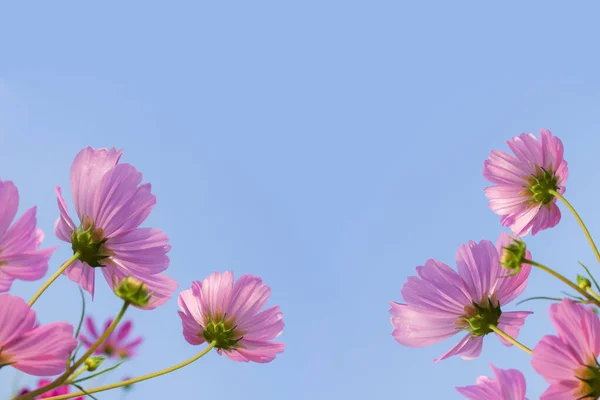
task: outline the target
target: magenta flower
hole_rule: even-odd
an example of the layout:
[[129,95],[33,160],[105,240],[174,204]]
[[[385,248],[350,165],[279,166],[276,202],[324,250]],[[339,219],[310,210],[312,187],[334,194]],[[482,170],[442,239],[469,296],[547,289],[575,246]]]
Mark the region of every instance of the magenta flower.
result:
[[559,336],[545,335],[533,350],[532,366],[551,385],[541,397],[542,400],[600,399],[600,365],[597,360],[600,350],[600,321],[594,312],[569,299],[564,299],[559,303],[551,304],[549,313],[552,323]]
[[59,374],[65,370],[68,357],[78,344],[73,335],[73,328],[70,324],[59,322],[40,326],[36,325],[36,314],[25,301],[18,297],[7,294],[0,294],[0,368],[9,365],[29,375],[44,376]]
[[177,282],[160,273],[169,267],[168,252],[170,248],[167,235],[159,229],[138,227],[148,217],[156,201],[149,183],[140,185],[142,178],[141,174],[131,164],[118,164],[122,151],[88,148],[80,152],[76,157],[71,168],[71,188],[76,211],[81,223],[77,227],[69,215],[59,187],[57,187],[58,203],[60,215],[55,225],[55,232],[61,240],[71,243],[73,250],[79,252],[79,258],[64,272],[68,277],[94,296],[95,269],[99,268],[110,286],[116,291],[115,285],[128,275],[146,284],[154,294],[149,308],[153,308],[166,302],[177,288]]
[[[56,388],[34,398],[34,400],[38,400],[50,398],[56,396],[62,395],[70,393],[69,386],[61,386],[63,387]],[[36,389],[39,389],[51,383],[51,381],[46,379],[40,379]],[[18,395],[21,396],[30,392],[30,389],[23,389]],[[83,400],[84,398],[82,395],[81,397],[77,397],[72,400]]]
[[484,163],[483,176],[496,186],[486,187],[485,192],[489,200],[489,206],[497,214],[501,216],[501,222],[503,226],[510,227],[515,235],[523,236],[532,231],[532,235],[536,235],[539,231],[556,226],[562,217],[556,202],[555,196],[548,191],[553,190],[561,194],[565,193],[565,185],[568,175],[567,163],[563,158],[563,146],[561,141],[547,130],[542,129],[540,141],[532,134],[522,134],[507,142],[514,155],[498,150],[491,151],[489,158]]
[[509,369],[505,370],[496,368],[492,365],[490,365],[496,378],[494,379],[484,376],[480,376],[476,381],[476,385],[456,388],[458,392],[470,400],[528,400],[525,396],[526,392],[526,384],[524,376],[520,371],[513,369]]
[[44,236],[43,232],[36,227],[36,207],[30,208],[11,226],[16,216],[19,202],[19,193],[13,182],[0,180],[0,293],[9,291],[14,280],[19,279],[27,281],[34,281],[42,278],[47,272],[49,259],[56,248],[38,250]]
[[[131,321],[127,321],[109,335],[107,339],[95,350],[94,354],[100,355],[104,355],[110,358],[119,358],[124,359],[132,357],[135,353],[136,348],[142,343],[143,339],[141,336],[134,339],[129,338],[133,325]],[[112,319],[107,320],[102,331],[97,330],[96,326],[92,318],[88,317],[86,320],[87,335],[80,335],[81,342],[88,348],[91,347],[113,322]]]
[[[461,245],[457,251],[456,258],[458,273],[443,263],[430,259],[422,266],[416,268],[417,276],[409,277],[401,290],[402,296],[406,304],[391,302],[393,336],[400,344],[410,347],[422,347],[431,345],[442,341],[464,331],[466,335],[453,347],[434,362],[456,355],[466,359],[477,358],[481,351],[484,336],[492,332],[489,325],[494,325],[515,339],[530,312],[523,311],[513,312],[505,312],[500,309],[519,296],[525,289],[531,266],[525,264],[519,273],[506,278],[507,272],[499,265],[499,252],[512,241],[507,234],[502,233],[496,247],[489,240],[483,240],[476,244],[473,240],[467,245]],[[503,338],[498,336],[507,347],[512,345]]]
[[249,275],[243,275],[234,284],[234,277],[232,272],[219,273],[215,272],[202,281],[194,281],[191,288],[180,293],[178,300],[181,311],[178,312],[182,320],[184,337],[191,345],[199,345],[203,343],[216,341],[216,347],[219,354],[224,354],[233,361],[266,363],[271,361],[280,353],[284,351],[284,343],[271,341],[282,333],[284,325],[282,314],[277,305],[260,312],[270,296],[270,289],[260,278]]

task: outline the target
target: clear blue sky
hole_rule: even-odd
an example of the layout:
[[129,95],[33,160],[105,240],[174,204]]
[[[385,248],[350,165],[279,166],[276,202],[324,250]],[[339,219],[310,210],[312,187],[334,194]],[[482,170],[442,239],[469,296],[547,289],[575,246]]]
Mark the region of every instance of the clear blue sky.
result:
[[[62,185],[68,193],[69,169],[74,155],[85,146],[124,148],[123,161],[133,163],[152,184],[159,202],[146,225],[165,229],[173,245],[170,272],[183,289],[217,269],[256,274],[272,287],[271,304],[279,304],[284,312],[286,352],[269,365],[238,364],[214,354],[170,376],[137,385],[129,399],[241,397],[247,399],[460,399],[453,386],[471,384],[479,374],[490,374],[489,361],[502,368],[519,368],[528,376],[528,398],[537,399],[546,386],[530,367],[528,357],[488,337],[481,358],[469,362],[454,358],[435,365],[431,361],[455,343],[451,341],[425,349],[405,349],[392,340],[387,301],[400,299],[399,289],[416,266],[433,257],[454,266],[455,249],[463,242],[488,238],[495,241],[500,232],[499,218],[488,209],[481,169],[489,151],[519,133],[547,128],[563,139],[570,170],[567,193],[599,238],[597,161],[600,138],[600,86],[597,17],[600,9],[591,3],[534,2],[491,5],[480,2],[321,1],[185,2],[135,2],[89,4],[50,2],[31,6],[14,2],[4,4],[0,16],[0,177],[15,181],[21,192],[21,209],[39,205],[39,224],[47,234],[46,246],[61,245],[51,262],[53,270],[69,256],[69,248],[55,238],[52,229],[57,213],[53,186]],[[126,374],[144,373],[184,360],[198,351],[183,340],[175,299],[153,312],[132,311],[137,331],[147,337],[139,355],[105,383]],[[559,228],[544,232],[528,242],[535,257],[574,277],[579,259],[600,271],[572,217],[565,212]],[[79,307],[77,286],[64,277],[35,305],[41,321],[78,320]],[[549,328],[546,303],[530,303],[535,312],[522,332],[522,342],[533,346]],[[90,312],[101,320],[118,312],[118,304],[102,281]],[[564,287],[535,271],[526,295],[556,294]],[[0,371],[0,397],[5,399],[17,373],[9,368]],[[27,299],[41,283],[19,283],[12,290]],[[119,399],[120,394],[104,393],[98,399]]]

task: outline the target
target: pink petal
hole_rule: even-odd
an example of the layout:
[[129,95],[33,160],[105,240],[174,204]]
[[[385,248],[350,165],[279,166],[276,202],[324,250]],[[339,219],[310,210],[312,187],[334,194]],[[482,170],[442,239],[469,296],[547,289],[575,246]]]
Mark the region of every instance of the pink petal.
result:
[[472,336],[469,332],[463,339],[448,351],[438,358],[433,361],[437,363],[440,361],[448,358],[455,355],[459,356],[466,360],[477,358],[481,352],[483,343],[483,336]]
[[256,341],[243,339],[239,342],[243,347],[228,351],[222,351],[229,358],[235,361],[242,362],[248,362],[250,361],[260,363],[268,363],[275,359],[276,355],[282,353],[285,347],[285,343],[278,342]]
[[86,327],[88,331],[92,336],[94,339],[98,339],[100,335],[99,334],[96,329],[95,323],[91,317],[87,317],[85,321]]
[[140,185],[143,176],[131,164],[119,164],[107,172],[102,178],[100,183],[96,189],[93,208],[92,217],[96,224],[103,229],[105,237],[115,237],[136,228],[147,218],[156,202],[156,197],[150,193],[150,184]]
[[526,165],[514,157],[514,156],[503,151],[494,150],[491,151],[488,159],[484,163],[483,175],[490,182],[501,185],[522,185],[524,182],[524,177],[529,177],[529,172]]
[[[72,281],[79,284],[82,288],[90,293],[93,300],[94,295],[95,269],[80,261],[81,260],[75,260],[71,266],[67,268],[63,274],[67,276]],[[104,267],[100,269],[104,269]]]
[[17,212],[19,201],[19,197],[18,190],[12,181],[0,181],[0,204],[3,204],[0,208],[0,241],[1,241],[15,217]]
[[489,240],[483,240],[477,243],[470,241],[468,245],[461,245],[457,251],[456,258],[457,268],[460,275],[464,281],[471,298],[478,302],[488,297],[493,282],[501,275],[499,262],[498,253],[494,245]]
[[65,370],[68,357],[77,345],[77,341],[73,336],[73,328],[70,324],[64,323],[52,323],[32,329],[21,336],[15,341],[6,344],[3,351],[10,357],[14,368],[31,375],[42,376],[46,376],[59,374]]
[[473,300],[470,297],[460,276],[456,272],[446,265],[435,260],[428,260],[423,267],[417,267],[417,273],[419,277],[409,277],[403,287],[401,291],[402,296],[408,305],[422,311],[427,312],[431,315],[437,314],[440,317],[452,317],[456,318],[464,315],[464,307],[471,304]]
[[250,275],[242,275],[235,283],[230,294],[231,298],[228,308],[226,312],[228,316],[235,316],[235,320],[238,325],[242,325],[246,324],[248,320],[252,319],[266,303],[270,294],[270,289],[267,285],[263,284],[261,278]]
[[438,343],[454,335],[459,332],[456,324],[457,320],[455,316],[450,316],[442,317],[413,309],[408,305],[391,302],[391,306],[390,313],[394,316],[390,319],[394,328],[392,335],[397,342],[408,347],[423,347]]
[[154,274],[162,272],[168,268],[170,260],[167,254],[170,249],[167,235],[159,229],[151,228],[138,228],[124,233],[119,236],[109,238],[105,245],[114,255],[111,257],[113,262],[120,265],[122,269],[141,274]]
[[492,370],[502,391],[502,399],[511,400],[527,400],[525,396],[526,394],[526,382],[524,376],[520,371],[513,369],[499,369],[491,365]]
[[[227,271],[223,273],[214,272],[207,277],[205,279],[200,287],[201,291],[200,301],[201,309],[213,318],[219,318],[229,311],[229,307],[232,296],[232,292],[234,283],[234,276],[232,272]],[[239,326],[239,321],[236,322]]]
[[130,334],[133,325],[131,321],[126,321],[125,323],[120,326],[116,333],[115,341],[120,343],[123,340]]
[[113,148],[109,149],[95,149],[88,147],[78,153],[74,160],[71,169],[71,188],[76,211],[80,219],[83,220],[83,216],[92,216],[92,206],[95,194],[102,178],[107,172],[116,166],[121,156],[122,151],[117,151]]
[[35,326],[36,320],[36,314],[22,298],[8,294],[0,294],[0,349],[6,344],[20,337],[26,332],[30,330]]
[[2,288],[8,286],[7,291],[10,287],[10,284],[16,279],[28,281],[34,281],[43,278],[47,271],[49,260],[56,248],[52,248],[33,252],[4,256],[0,255],[0,260],[3,264],[0,265],[0,292]]
[[[524,325],[526,317],[533,313],[532,312],[524,311],[514,311],[512,312],[503,312],[499,319],[498,328],[507,334],[515,339],[517,339],[521,327]],[[512,346],[512,343],[506,340],[502,337],[498,335],[498,337],[502,342],[506,346]]]
[[553,384],[544,392],[540,398],[540,400],[572,400],[577,398],[575,393],[579,386],[579,382],[571,381],[562,382]]
[[57,186],[55,190],[57,195],[57,201],[60,215],[59,216],[55,223],[55,233],[58,238],[66,242],[71,243],[72,239],[72,233],[76,228],[67,210],[66,204],[63,198],[61,188]]
[[273,307],[258,313],[251,320],[247,321],[243,324],[238,324],[238,329],[245,331],[244,338],[245,339],[257,341],[262,340],[272,340],[279,336],[283,331],[284,326],[283,315],[280,311],[279,306],[273,306]]

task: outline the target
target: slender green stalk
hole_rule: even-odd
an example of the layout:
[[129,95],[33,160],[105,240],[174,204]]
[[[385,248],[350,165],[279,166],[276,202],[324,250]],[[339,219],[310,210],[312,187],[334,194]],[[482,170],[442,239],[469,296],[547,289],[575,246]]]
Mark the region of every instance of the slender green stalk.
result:
[[[497,334],[505,339],[517,347],[524,351],[530,355],[532,354],[532,350],[515,339],[494,325],[489,325],[489,328]],[[51,398],[54,399],[56,398]]]
[[593,239],[592,238],[590,233],[583,221],[575,209],[561,194],[554,190],[549,190],[549,193],[560,199],[571,212],[572,213],[582,229],[599,263],[600,263],[600,253]]
[[80,254],[79,252],[75,252],[72,257],[61,266],[44,284],[34,295],[29,302],[29,306],[31,307],[51,284],[74,262],[79,258]]
[[64,400],[85,395],[86,394],[91,394],[109,390],[129,385],[150,379],[175,371],[188,365],[201,358],[214,348],[216,341],[213,341],[201,352],[197,355],[183,362],[169,368],[135,378],[130,379],[113,384],[98,387],[90,389],[85,392],[80,392],[74,393],[51,397],[45,400]]
[[552,269],[544,265],[531,260],[524,259],[523,263],[532,265],[548,273],[561,281],[566,284],[586,298],[593,303],[600,307],[600,301],[588,293],[584,290],[580,288],[574,283],[568,279]]
[[64,385],[69,380],[73,373],[75,371],[83,364],[88,357],[92,355],[97,348],[103,343],[114,330],[123,317],[130,303],[125,301],[119,313],[115,319],[107,329],[93,345],[89,348],[87,352],[60,376],[48,385],[23,395],[14,400],[31,400],[38,396],[51,390]]

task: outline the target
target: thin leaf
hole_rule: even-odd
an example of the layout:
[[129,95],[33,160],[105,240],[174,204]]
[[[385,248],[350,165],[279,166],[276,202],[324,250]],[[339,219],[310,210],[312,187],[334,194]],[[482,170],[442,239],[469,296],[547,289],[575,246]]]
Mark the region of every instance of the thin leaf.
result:
[[581,301],[585,300],[583,298],[573,295],[570,294],[566,292],[562,291],[561,292],[561,293],[571,298],[576,299]]
[[82,310],[78,326],[75,334],[75,338],[78,338],[85,316],[85,311],[86,307],[84,294],[83,291],[80,286],[78,287],[80,292],[82,303]]
[[591,279],[595,286],[598,291],[600,292],[600,287],[597,282],[594,278],[590,271],[582,262],[578,262],[586,271],[588,275]]
[[93,378],[115,369],[124,363],[127,360],[122,360],[117,364],[111,367],[92,375],[74,381],[74,383],[79,383]]
[[541,299],[546,300],[560,301],[562,300],[561,298],[557,298],[541,296],[537,296],[535,297],[531,297],[520,301],[515,305],[519,305],[525,302],[532,300],[537,300]]
[[87,392],[84,388],[74,383],[70,383],[86,395],[95,400],[99,400],[91,394]]

